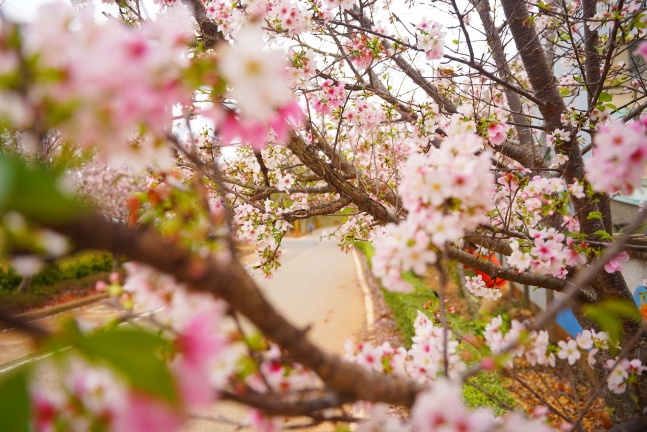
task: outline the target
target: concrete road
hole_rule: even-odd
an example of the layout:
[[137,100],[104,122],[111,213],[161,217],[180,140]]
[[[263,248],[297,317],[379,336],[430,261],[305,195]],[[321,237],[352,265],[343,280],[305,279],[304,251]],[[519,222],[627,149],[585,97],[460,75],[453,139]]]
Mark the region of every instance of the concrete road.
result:
[[[277,271],[272,279],[257,280],[262,290],[272,303],[293,323],[300,327],[312,326],[308,334],[318,345],[331,352],[342,354],[345,341],[349,338],[354,339],[366,326],[364,298],[358,279],[353,255],[341,252],[336,241],[324,239],[320,241],[316,231],[313,236],[284,239],[285,251],[281,261],[283,266]],[[201,411],[196,414],[211,417],[225,417],[241,423],[246,417],[246,411],[233,403],[220,403],[212,407]],[[193,420],[184,428],[182,432],[223,432],[245,430],[232,425],[204,420]],[[322,425],[316,428],[300,429],[306,431],[328,431],[334,429],[329,425]]]
[[313,325],[309,333],[310,338],[326,349],[336,353],[342,353],[345,340],[354,336],[365,328],[364,298],[357,279],[357,272],[352,253],[346,254],[340,251],[335,240],[320,240],[316,234],[312,236],[284,239],[285,251],[281,261],[282,266],[271,279],[257,279],[262,290],[271,302],[291,321],[298,326]]
[[[116,309],[111,305],[111,301],[106,299],[57,314],[32,321],[33,323],[51,331],[55,331],[61,323],[68,319],[75,317],[85,324],[96,326],[102,325],[112,318],[118,315]],[[0,374],[6,372],[15,366],[20,364],[25,361],[29,361],[38,357],[33,356],[39,351],[37,347],[33,345],[30,337],[15,329],[9,329],[0,331]]]

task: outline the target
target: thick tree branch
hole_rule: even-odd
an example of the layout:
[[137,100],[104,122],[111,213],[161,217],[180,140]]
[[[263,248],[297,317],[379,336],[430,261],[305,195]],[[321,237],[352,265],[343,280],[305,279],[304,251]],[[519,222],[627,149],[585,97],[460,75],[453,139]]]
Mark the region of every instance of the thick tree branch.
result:
[[372,216],[380,223],[397,222],[397,217],[389,212],[383,205],[374,200],[365,192],[359,189],[343,178],[343,177],[336,169],[316,155],[300,136],[293,133],[288,143],[288,148],[307,166],[316,174],[320,176],[341,194],[351,199],[353,203],[357,206],[359,210],[364,211]]
[[201,31],[202,37],[202,42],[205,49],[211,48],[221,41],[225,40],[224,36],[218,29],[216,24],[208,18],[204,4],[201,0],[182,0],[183,2],[191,7],[195,18]]
[[[463,251],[455,247],[448,247],[447,252],[448,257],[485,273],[493,277],[504,279],[513,282],[535,286],[559,292],[565,291],[569,284],[566,280],[559,279],[549,275],[544,275],[528,272],[520,272],[513,268],[505,268],[495,264],[490,261],[479,258],[469,253]],[[577,296],[585,302],[594,302],[598,300],[595,292],[585,289],[579,289]]]
[[[486,39],[492,53],[499,75],[500,79],[510,82],[512,75],[508,61],[505,55],[504,47],[498,32],[496,30],[491,16],[489,0],[469,0],[477,11],[484,28]],[[532,131],[527,125],[528,121],[527,117],[523,115],[523,108],[519,94],[507,87],[503,87],[511,112],[511,116],[515,126],[519,140],[520,145],[529,156],[532,163],[531,167],[540,168],[544,167],[543,158],[541,154],[536,154],[534,147]]]
[[356,400],[378,401],[410,407],[423,387],[405,379],[374,374],[357,365],[342,361],[338,356],[326,353],[312,343],[305,332],[292,325],[269,303],[241,264],[232,257],[227,261],[206,258],[193,254],[162,238],[151,229],[137,229],[113,223],[96,214],[89,214],[68,223],[52,226],[57,231],[70,237],[80,249],[103,250],[115,252],[174,276],[178,280],[185,283],[193,290],[210,293],[223,299],[235,310],[245,316],[270,339],[286,349],[292,359],[313,370],[329,388],[345,399]]
[[300,219],[305,219],[312,216],[332,214],[344,208],[352,202],[350,198],[346,197],[343,197],[338,200],[328,203],[310,206],[310,209],[302,209],[283,214],[282,219],[291,222]]
[[312,416],[323,410],[339,407],[350,401],[334,393],[330,393],[318,394],[313,397],[306,398],[303,395],[291,393],[286,395],[274,393],[266,394],[249,390],[244,393],[240,394],[229,392],[223,392],[220,397],[224,400],[228,400],[240,403],[262,410],[265,414],[273,416]]

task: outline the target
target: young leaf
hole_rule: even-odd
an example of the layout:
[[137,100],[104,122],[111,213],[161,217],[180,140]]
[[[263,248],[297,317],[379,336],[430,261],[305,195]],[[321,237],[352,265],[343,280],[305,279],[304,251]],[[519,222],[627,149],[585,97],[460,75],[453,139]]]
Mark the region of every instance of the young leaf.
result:
[[173,380],[166,366],[159,353],[167,343],[165,339],[147,332],[131,329],[121,329],[101,331],[82,337],[74,342],[74,346],[83,354],[91,360],[104,362],[124,376],[134,387],[173,403],[177,402],[177,395]]
[[583,306],[583,312],[592,319],[599,323],[600,327],[610,335],[612,342],[617,342],[621,340],[622,323],[622,319],[626,319],[634,321],[638,323],[642,322],[642,318],[640,312],[632,301],[627,301],[619,299],[612,299],[599,304]]
[[613,239],[613,236],[608,233],[607,231],[603,230],[598,230],[593,233],[593,234],[598,236],[604,239],[608,239],[609,240]]
[[612,97],[609,93],[605,92],[601,92],[598,99],[599,102],[608,102],[612,101]]
[[596,219],[602,220],[602,215],[600,211],[593,211],[595,212],[590,212],[587,217],[587,220]]
[[59,190],[57,186],[58,182],[53,174],[42,169],[29,167],[23,162],[4,154],[0,154],[0,212],[13,210],[22,213],[27,216],[50,221],[63,221],[68,220],[76,215],[83,209],[82,205]]
[[2,431],[9,432],[27,432],[31,430],[29,424],[31,417],[31,407],[27,384],[27,375],[25,369],[16,373],[12,373],[0,380],[0,423]]

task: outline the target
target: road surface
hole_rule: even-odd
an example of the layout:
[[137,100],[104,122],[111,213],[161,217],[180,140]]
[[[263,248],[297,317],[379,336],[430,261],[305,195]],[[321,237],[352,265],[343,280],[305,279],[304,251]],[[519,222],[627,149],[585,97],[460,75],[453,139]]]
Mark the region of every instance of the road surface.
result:
[[[350,338],[356,338],[366,325],[364,298],[358,279],[353,255],[341,252],[336,241],[325,239],[320,241],[316,231],[312,236],[283,239],[285,250],[281,260],[283,266],[277,271],[272,279],[257,279],[261,289],[271,302],[294,324],[301,327],[312,325],[308,337],[322,347],[330,352],[342,354],[345,341]],[[211,408],[202,410],[198,414],[211,417],[222,416],[240,422],[245,421],[246,411],[234,404],[222,402]],[[214,432],[247,431],[236,426],[204,420],[195,420],[188,423],[182,432]],[[299,429],[306,431],[329,431],[333,429],[329,424],[317,428]]]
[[[22,363],[38,359],[39,349],[33,345],[30,337],[15,329],[9,329],[0,331],[0,374],[5,373]],[[112,301],[107,299],[95,303],[70,310],[36,320],[31,322],[50,331],[56,331],[61,323],[75,316],[79,321],[92,326],[98,326],[103,324],[112,318],[118,316],[115,308],[111,305]]]

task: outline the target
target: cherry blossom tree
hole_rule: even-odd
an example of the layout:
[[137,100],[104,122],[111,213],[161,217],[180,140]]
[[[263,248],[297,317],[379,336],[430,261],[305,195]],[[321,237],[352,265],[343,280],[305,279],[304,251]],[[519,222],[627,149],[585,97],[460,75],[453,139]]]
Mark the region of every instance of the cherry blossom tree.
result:
[[[614,236],[609,198],[639,188],[647,157],[645,64],[647,15],[640,1],[555,0],[551,1],[482,0],[417,2],[329,0],[281,0],[226,2],[215,0],[157,1],[153,11],[138,0],[116,0],[100,20],[91,2],[46,5],[34,21],[19,26],[3,18],[0,30],[0,118],[3,143],[43,154],[52,134],[79,151],[95,152],[100,160],[129,159],[148,167],[154,175],[130,206],[131,226],[115,223],[71,198],[46,160],[0,155],[0,210],[5,214],[0,244],[2,253],[45,252],[52,236],[65,236],[79,248],[108,250],[132,259],[125,282],[113,277],[110,288],[128,311],[158,311],[151,319],[158,333],[127,330],[50,334],[10,316],[1,316],[39,338],[72,345],[78,353],[65,372],[64,389],[56,395],[24,390],[24,400],[33,407],[32,426],[42,431],[54,426],[130,430],[175,430],[191,407],[226,398],[254,407],[248,423],[260,430],[276,430],[282,424],[271,416],[307,416],[314,422],[357,422],[340,407],[350,402],[370,401],[372,416],[359,430],[490,431],[551,430],[542,411],[495,418],[491,412],[467,410],[460,398],[460,383],[479,370],[512,367],[517,356],[535,365],[554,366],[586,358],[601,378],[590,402],[603,390],[619,430],[644,430],[647,389],[645,328],[620,269],[628,251],[640,249],[630,234],[643,221],[643,209],[623,234]],[[453,339],[442,307],[437,324],[420,314],[411,349],[363,344],[343,359],[327,354],[269,305],[235,255],[237,242],[256,244],[256,271],[270,278],[280,264],[281,240],[293,222],[317,215],[347,215],[335,234],[346,251],[358,240],[374,245],[373,272],[389,290],[411,290],[402,272],[423,276],[429,266],[436,266],[445,280],[448,266],[457,261],[499,278],[565,294],[531,323],[512,322],[509,330],[495,317],[482,334],[485,355],[474,364],[465,364],[456,353],[470,338]],[[567,304],[587,331],[550,349],[544,325]],[[245,315],[270,342],[227,335],[221,323]],[[505,267],[463,251],[462,240],[476,243],[484,254],[496,252],[508,256]],[[465,280],[470,293],[487,298],[499,297],[477,277]],[[589,310],[612,316],[620,330],[616,336],[604,331]],[[412,408],[409,419],[387,418],[383,403]],[[148,352],[136,366],[114,352],[131,348]],[[93,196],[97,207],[110,206],[111,197]],[[28,379],[25,373],[11,382],[23,389]],[[564,428],[580,428],[584,413]],[[24,216],[23,225],[8,222]]]

